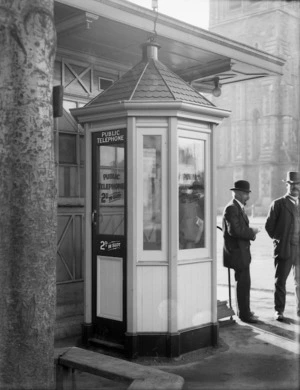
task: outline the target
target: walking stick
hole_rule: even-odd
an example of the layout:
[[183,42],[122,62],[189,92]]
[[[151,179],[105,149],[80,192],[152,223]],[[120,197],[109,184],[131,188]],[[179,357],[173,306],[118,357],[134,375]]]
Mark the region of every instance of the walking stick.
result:
[[[228,266],[228,281],[229,297],[229,306],[232,311],[233,311],[232,307],[231,294],[231,276],[230,269]],[[218,226],[217,227],[218,229],[222,231],[222,228]],[[232,314],[230,317],[230,320],[232,320]]]
[[[229,306],[232,311],[233,309],[232,310],[231,296],[231,276],[230,269],[228,266],[228,280],[229,296]],[[231,320],[233,319],[231,314],[230,318]]]

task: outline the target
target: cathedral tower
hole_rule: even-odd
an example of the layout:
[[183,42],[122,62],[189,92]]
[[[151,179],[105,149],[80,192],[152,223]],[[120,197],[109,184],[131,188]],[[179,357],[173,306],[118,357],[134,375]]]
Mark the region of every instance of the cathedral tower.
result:
[[228,194],[223,189],[230,188],[233,181],[243,178],[250,180],[253,189],[251,199],[253,212],[257,215],[265,215],[272,199],[281,196],[285,191],[285,186],[282,180],[286,175],[286,171],[293,170],[299,170],[300,138],[299,107],[299,93],[300,5],[299,1],[237,0],[210,0],[210,31],[223,35],[271,54],[284,58],[286,62],[282,76],[274,76],[222,87],[222,94],[216,101],[218,106],[232,111],[231,117],[224,121],[219,127],[217,146],[218,181],[219,191],[218,207],[220,211],[228,199]]

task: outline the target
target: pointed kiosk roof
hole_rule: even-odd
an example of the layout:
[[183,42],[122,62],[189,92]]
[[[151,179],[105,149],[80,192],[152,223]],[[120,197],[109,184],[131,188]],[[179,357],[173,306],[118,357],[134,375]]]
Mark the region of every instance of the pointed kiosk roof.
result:
[[101,120],[116,119],[125,116],[143,116],[147,115],[162,116],[174,116],[183,117],[191,119],[209,121],[215,123],[219,123],[226,117],[230,116],[230,111],[218,108],[199,92],[170,70],[157,59],[157,52],[160,45],[152,39],[143,45],[143,55],[141,61],[103,92],[98,95],[83,107],[70,110],[71,113],[80,124]]
[[103,92],[90,101],[85,107],[90,107],[103,104],[118,102],[137,102],[146,101],[150,103],[150,101],[171,102],[183,102],[212,107],[216,107],[212,103],[191,86],[184,81],[177,75],[171,71],[157,59],[157,52],[160,45],[153,41],[149,41],[143,45],[143,56],[141,61]]

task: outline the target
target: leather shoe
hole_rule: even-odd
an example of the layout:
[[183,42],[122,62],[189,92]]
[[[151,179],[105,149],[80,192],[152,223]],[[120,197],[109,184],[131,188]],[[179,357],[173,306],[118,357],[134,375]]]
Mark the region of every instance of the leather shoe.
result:
[[247,323],[256,323],[258,322],[257,318],[253,317],[255,316],[251,316],[247,318],[240,318],[241,321]]
[[282,321],[284,320],[284,316],[282,312],[275,312],[274,319],[278,321]]

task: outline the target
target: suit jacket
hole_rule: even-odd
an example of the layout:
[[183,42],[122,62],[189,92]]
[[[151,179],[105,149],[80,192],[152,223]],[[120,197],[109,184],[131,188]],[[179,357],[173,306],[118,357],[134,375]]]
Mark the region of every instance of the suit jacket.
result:
[[228,203],[224,210],[223,215],[222,225],[224,241],[223,252],[223,264],[225,267],[232,268],[236,270],[240,270],[249,266],[251,261],[250,244],[250,240],[255,240],[255,235],[253,231],[249,226],[249,221],[247,216],[237,201],[233,199],[232,201]]
[[265,225],[265,228],[269,236],[273,239],[274,247],[274,257],[278,257],[282,259],[285,259],[289,257],[291,253],[290,250],[290,242],[292,230],[292,226],[294,222],[293,215],[293,206],[291,202],[286,195],[273,201],[270,206]]

